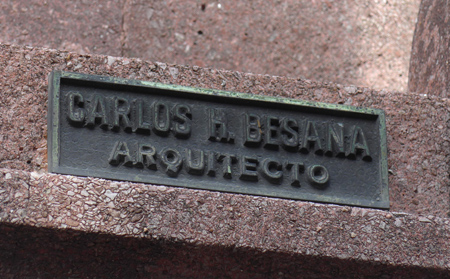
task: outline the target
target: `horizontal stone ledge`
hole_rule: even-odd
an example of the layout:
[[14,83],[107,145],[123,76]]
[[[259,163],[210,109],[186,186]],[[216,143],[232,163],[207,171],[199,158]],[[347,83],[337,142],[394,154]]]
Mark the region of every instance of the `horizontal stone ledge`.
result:
[[406,94],[398,92],[378,91],[365,88],[328,83],[320,83],[309,80],[246,74],[235,72],[165,64],[132,59],[95,55],[82,55],[54,50],[0,44],[0,68],[4,70],[0,78],[0,92],[2,100],[0,104],[0,141],[3,145],[0,149],[0,167],[40,172],[47,172],[47,128],[48,74],[54,70],[72,71],[90,74],[114,76],[142,80],[265,95],[295,98],[304,100],[384,109],[386,113],[387,129],[389,179],[391,210],[417,214],[447,217],[450,211],[449,184],[450,139],[449,124],[450,100],[418,94]]
[[78,177],[65,175],[45,174],[2,168],[0,172],[0,223],[59,229],[68,229],[147,239],[161,239],[202,246],[221,246],[287,254],[336,259],[343,261],[356,261],[400,267],[450,270],[450,219],[431,216],[422,216],[346,206],[328,205],[280,199],[143,184],[111,181],[103,179]]
[[404,266],[398,266],[354,260],[343,260],[336,258],[309,256],[305,255],[260,250],[243,247],[239,248],[220,245],[200,245],[164,239],[139,238],[67,229],[55,229],[5,223],[0,223],[0,249],[0,272],[4,278],[34,278],[38,274],[44,274],[49,277],[58,278],[183,278],[300,278],[321,278],[446,278],[449,270]]
[[446,278],[448,270],[403,266],[398,266],[354,260],[342,260],[337,258],[319,257],[288,253],[265,251],[243,247],[239,248],[220,245],[197,245],[178,241],[120,236],[102,233],[86,232],[70,229],[55,229],[5,223],[0,223],[0,247],[3,251],[0,255],[0,272],[4,278],[34,278],[38,273],[54,278],[149,278],[289,278],[311,278]]

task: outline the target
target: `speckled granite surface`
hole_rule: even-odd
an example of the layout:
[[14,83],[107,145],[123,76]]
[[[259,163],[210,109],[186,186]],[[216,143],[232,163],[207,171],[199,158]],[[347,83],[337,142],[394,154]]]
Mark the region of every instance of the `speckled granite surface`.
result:
[[[219,262],[226,262],[231,267],[223,271],[222,277],[238,277],[241,268],[243,277],[297,277],[291,270],[310,270],[308,275],[328,278],[398,276],[448,276],[450,253],[448,249],[450,237],[448,179],[449,143],[448,122],[449,100],[435,97],[374,90],[306,80],[255,75],[102,56],[77,54],[45,49],[0,45],[0,89],[2,101],[0,105],[0,137],[2,144],[0,151],[0,219],[4,236],[0,242],[4,252],[0,253],[1,259],[21,259],[25,264],[24,275],[39,272],[51,274],[52,266],[40,267],[39,259],[45,262],[45,255],[66,255],[73,260],[65,265],[72,268],[61,270],[76,277],[86,277],[84,271],[72,270],[84,261],[80,254],[86,254],[87,270],[96,268],[96,254],[107,258],[98,260],[99,268],[114,267],[113,261],[131,265],[124,257],[129,253],[124,247],[147,247],[148,251],[168,249],[166,256],[154,258],[144,253],[132,256],[134,272],[159,272],[161,278],[177,276],[176,262],[189,267],[190,250],[194,250],[192,276],[218,276],[212,273]],[[305,202],[150,185],[50,174],[46,172],[47,75],[54,69],[146,80],[300,99],[381,108],[386,111],[389,156],[391,212],[344,206],[324,205]],[[55,237],[56,244],[21,247],[27,240],[24,231],[36,237],[36,243],[45,243],[49,236]],[[107,254],[104,250],[115,246],[110,242],[117,243],[120,250]],[[17,267],[3,264],[0,269],[5,274]],[[83,247],[84,240],[99,239],[100,244],[93,240],[94,245]],[[32,260],[29,255],[40,252],[43,257]],[[311,263],[308,267],[292,264],[301,262]],[[65,236],[78,244],[71,245],[65,241]],[[117,276],[129,269],[115,269]],[[204,265],[197,262],[204,258]],[[310,267],[317,260],[318,266]]]
[[448,168],[450,139],[448,121],[450,108],[448,99],[396,92],[380,91],[328,83],[320,83],[309,80],[295,79],[247,74],[194,67],[172,65],[111,57],[91,55],[79,55],[74,53],[0,45],[0,64],[3,74],[0,78],[2,97],[0,116],[2,123],[0,127],[0,138],[3,144],[0,150],[0,167],[30,171],[46,171],[47,99],[47,77],[53,69],[102,75],[106,75],[199,87],[213,88],[248,93],[295,98],[306,100],[379,108],[384,109],[386,113],[387,128],[389,177],[391,210],[446,217],[449,212],[449,172]]
[[[450,270],[450,252],[448,248],[450,236],[450,219],[429,216],[419,216],[346,206],[327,205],[278,199],[143,184],[114,182],[102,179],[77,177],[0,169],[0,194],[1,206],[0,219],[4,225],[1,229],[21,232],[22,229],[42,232],[44,228],[58,229],[53,234],[66,236],[69,242],[84,237],[90,240],[83,249],[77,245],[71,257],[79,258],[80,251],[93,258],[98,238],[114,238],[123,243],[142,243],[154,250],[160,250],[161,242],[179,243],[160,257],[142,253],[133,264],[145,269],[144,265],[149,265],[147,272],[154,270],[161,272],[174,264],[174,269],[167,274],[175,275],[183,270],[174,263],[185,264],[187,260],[178,254],[208,247],[205,251],[195,251],[194,257],[210,253],[228,260],[232,267],[245,270],[244,275],[252,277],[252,268],[255,273],[277,271],[288,273],[278,277],[298,278],[291,270],[306,268],[304,264],[294,268],[292,263],[283,262],[288,258],[324,262],[319,266],[309,267],[311,274],[322,274],[324,278],[335,278],[326,263],[328,260],[335,263],[336,274],[357,276],[392,275],[408,267],[405,274],[416,275],[419,269],[427,270],[428,274],[444,274]],[[274,270],[266,266],[258,266],[251,262],[253,253],[262,261],[279,256],[284,260],[273,264]],[[208,267],[196,266],[196,272],[212,272],[221,260],[208,258],[205,264],[212,264]],[[347,262],[362,263],[356,270],[348,270]],[[91,237],[72,231],[62,233],[59,229],[69,229],[91,233]],[[41,250],[62,253],[50,243]],[[390,267],[386,270],[370,269],[370,265]],[[32,244],[30,249],[22,248],[25,254],[37,249]],[[240,274],[239,270],[229,270],[223,274]],[[123,252],[112,250],[123,261]],[[143,240],[128,240],[122,237],[135,237]],[[173,249],[184,242],[180,252]],[[0,240],[0,247],[11,245]],[[211,253],[211,249],[221,251],[218,255]],[[241,252],[245,262],[238,263]],[[166,266],[161,266],[160,261],[171,262]],[[63,249],[72,249],[67,243]],[[21,239],[16,235],[7,237]]]
[[444,0],[423,0],[421,3],[415,31],[410,62],[408,90],[412,92],[444,97],[450,97],[450,57],[449,53],[450,41],[449,23],[450,19],[450,15],[449,11],[450,7],[449,2]]
[[407,86],[408,69],[412,38],[420,0],[395,0],[385,1],[357,0],[275,1],[271,0],[231,1],[166,0],[161,1],[123,0],[73,0],[69,2],[54,0],[2,0],[0,4],[0,42],[45,47],[84,53],[134,57],[155,61],[230,70],[282,76],[301,77],[317,80],[404,91]]

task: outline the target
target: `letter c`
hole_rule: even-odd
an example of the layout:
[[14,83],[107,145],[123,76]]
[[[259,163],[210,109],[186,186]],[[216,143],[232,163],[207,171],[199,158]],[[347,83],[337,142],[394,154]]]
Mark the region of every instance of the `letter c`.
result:
[[83,108],[84,100],[83,96],[80,93],[76,92],[71,92],[68,94],[69,104],[69,109],[68,116],[69,120],[75,124],[81,124],[84,122],[85,116],[85,112]]

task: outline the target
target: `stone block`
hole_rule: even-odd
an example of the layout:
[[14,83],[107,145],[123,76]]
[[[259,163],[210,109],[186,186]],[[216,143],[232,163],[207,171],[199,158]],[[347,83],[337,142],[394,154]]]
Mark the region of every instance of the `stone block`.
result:
[[110,278],[123,276],[165,278],[169,277],[260,278],[298,278],[300,273],[305,278],[391,278],[446,278],[450,269],[450,252],[448,248],[450,236],[450,222],[448,218],[419,216],[346,206],[326,205],[304,202],[144,184],[117,182],[94,178],[87,178],[4,169],[0,169],[0,249],[0,274],[25,277],[46,274],[50,277],[65,277],[69,276]]
[[201,2],[192,0],[186,1],[153,1],[133,0],[126,1],[123,12],[124,16],[124,55],[151,60],[260,74],[294,77],[304,77],[310,79],[396,90],[406,90],[410,48],[419,1],[359,1],[349,0],[336,2],[324,1],[263,1]]
[[[0,111],[0,230],[0,273],[4,276],[32,277],[39,274],[51,277],[121,277],[125,274],[143,277],[153,275],[158,278],[187,276],[194,277],[273,277],[296,278],[301,273],[308,277],[334,278],[339,277],[448,277],[450,257],[449,244],[450,235],[448,179],[449,143],[448,123],[449,99],[423,95],[384,91],[299,79],[258,75],[121,58],[1,44],[0,49],[0,90],[1,94]],[[386,113],[391,210],[387,211],[191,189],[52,174],[47,173],[46,146],[47,125],[48,75],[53,70],[61,70],[266,95],[385,109]]]
[[274,96],[297,98],[304,100],[378,108],[384,109],[386,113],[387,129],[389,178],[391,206],[392,210],[426,215],[430,214],[443,217],[449,213],[449,173],[447,164],[449,160],[449,100],[415,94],[405,94],[397,92],[381,91],[329,83],[320,83],[309,80],[248,74],[203,68],[148,62],[137,59],[118,58],[93,55],[81,55],[69,52],[1,45],[0,50],[0,67],[4,68],[4,73],[0,78],[0,92],[2,92],[0,136],[3,144],[0,150],[0,167],[42,172],[46,170],[47,100],[47,76],[53,70],[74,71],[91,74],[106,75],[159,82]]
[[120,56],[121,52],[122,19],[121,14],[122,0],[98,0],[86,1],[82,0],[68,1],[60,1],[50,0],[46,1],[34,0],[14,0],[12,1],[1,1],[0,6],[0,23],[2,27],[0,33],[0,42],[60,49],[84,53],[93,53]]
[[134,57],[154,61],[254,73],[304,78],[370,87],[378,89],[385,88],[404,91],[407,86],[407,75],[412,38],[419,0],[365,1],[348,0],[336,2],[324,0],[316,1],[236,1],[226,2],[176,1],[106,0],[61,2],[56,0],[38,1],[9,0],[0,2],[0,42],[53,48],[84,53]]
[[435,0],[423,0],[421,3],[415,31],[412,48],[408,89],[411,92],[426,94],[443,97],[449,97],[450,93],[450,56],[449,52],[450,42],[449,21],[450,23],[449,5],[447,1]]

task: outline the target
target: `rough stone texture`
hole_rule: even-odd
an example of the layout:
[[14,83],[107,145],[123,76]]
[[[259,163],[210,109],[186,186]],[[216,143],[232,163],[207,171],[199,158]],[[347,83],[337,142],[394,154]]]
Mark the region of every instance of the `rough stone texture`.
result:
[[114,277],[136,277],[152,275],[159,278],[298,278],[300,273],[307,278],[444,278],[450,275],[450,219],[430,216],[421,216],[344,206],[326,205],[262,197],[132,183],[122,183],[99,179],[0,169],[0,233],[0,273],[27,276],[39,274],[45,277],[64,276],[109,278]]
[[450,93],[450,54],[449,50],[450,46],[450,31],[449,27],[450,21],[450,3],[446,0],[423,0],[421,3],[413,42],[410,66],[410,71],[408,88],[410,92],[414,92],[444,97],[449,97]]
[[0,42],[41,46],[79,52],[134,57],[164,62],[263,74],[307,78],[317,80],[404,91],[406,87],[410,52],[414,26],[420,0],[364,1],[351,0],[337,1],[320,0],[316,1],[277,1],[273,0],[237,1],[200,1],[196,0],[178,1],[108,0],[62,2],[54,0],[9,0],[0,2]]
[[194,0],[181,2],[177,1],[151,2],[142,0],[132,0],[126,2],[124,10],[124,55],[172,63],[195,65],[254,73],[297,77],[382,88],[405,90],[410,48],[419,1],[359,1],[349,0],[336,2],[330,1],[236,1],[222,2],[214,1],[203,3]]
[[61,1],[49,0],[45,1],[37,0],[8,0],[0,2],[0,42],[7,42],[22,45],[29,45],[69,50],[81,53],[102,53],[117,56],[121,56],[121,46],[120,37],[122,33],[122,0],[90,0]]
[[3,253],[0,253],[0,273],[3,278],[41,278],[238,278],[389,278],[448,278],[448,270],[405,266],[399,266],[361,261],[347,261],[334,258],[309,256],[245,248],[238,248],[218,245],[206,246],[199,244],[190,244],[168,240],[159,240],[144,238],[135,238],[96,233],[88,233],[69,229],[57,230],[36,227],[1,224],[0,229],[1,234],[0,243]]
[[84,55],[59,51],[0,45],[0,68],[3,73],[0,77],[0,91],[2,95],[0,106],[0,140],[2,144],[0,150],[0,167],[28,171],[45,172],[47,167],[46,157],[47,113],[47,76],[53,70],[74,71],[91,74],[106,75],[199,87],[220,89],[247,93],[296,98],[306,100],[385,109],[387,126],[389,180],[391,207],[391,211],[402,211],[417,214],[445,217],[450,211],[449,190],[450,126],[449,122],[450,100],[435,97],[367,89],[330,83],[320,83],[309,80],[283,78],[206,69],[141,61],[137,59],[122,59],[104,56]]

